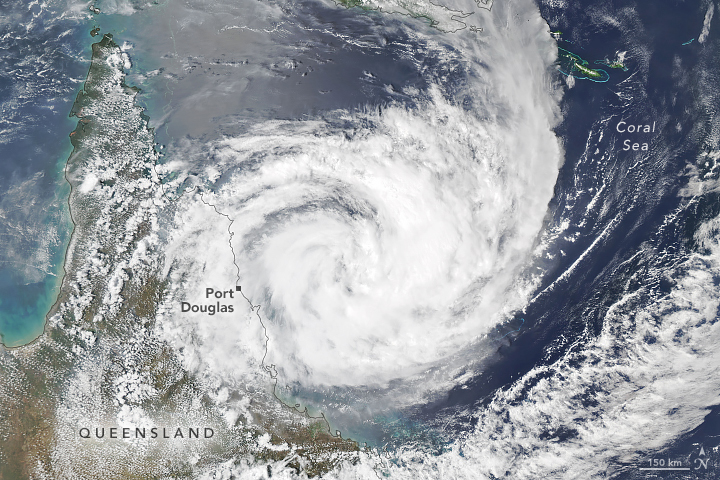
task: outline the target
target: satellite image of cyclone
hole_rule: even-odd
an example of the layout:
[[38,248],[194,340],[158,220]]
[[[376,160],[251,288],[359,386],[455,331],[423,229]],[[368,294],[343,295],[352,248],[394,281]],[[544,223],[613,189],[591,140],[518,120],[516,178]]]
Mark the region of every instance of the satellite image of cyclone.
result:
[[0,479],[349,479],[470,480],[720,479],[720,45],[720,2],[705,0],[0,0]]

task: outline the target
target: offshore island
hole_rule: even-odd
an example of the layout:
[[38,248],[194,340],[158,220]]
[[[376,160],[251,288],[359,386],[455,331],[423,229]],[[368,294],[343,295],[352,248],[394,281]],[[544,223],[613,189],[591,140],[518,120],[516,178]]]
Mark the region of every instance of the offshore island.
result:
[[590,67],[588,61],[576,54],[562,48],[558,47],[558,60],[560,72],[567,76],[571,76],[578,79],[585,79],[600,83],[607,82],[611,76],[603,69],[594,69]]

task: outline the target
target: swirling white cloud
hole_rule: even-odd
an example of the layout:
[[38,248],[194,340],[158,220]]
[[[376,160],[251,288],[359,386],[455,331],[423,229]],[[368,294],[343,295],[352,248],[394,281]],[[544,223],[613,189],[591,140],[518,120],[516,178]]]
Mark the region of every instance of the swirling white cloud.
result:
[[[253,304],[259,304],[269,340],[265,363],[275,365],[282,381],[309,386],[382,385],[420,373],[461,353],[523,305],[534,285],[525,272],[552,193],[562,155],[552,128],[557,120],[557,95],[548,79],[555,52],[534,7],[514,5],[534,23],[519,25],[510,7],[498,8],[487,37],[463,37],[458,53],[467,72],[465,85],[448,89],[441,78],[425,92],[409,92],[415,102],[357,111],[334,111],[308,121],[269,121],[256,125],[243,134],[208,145],[213,161],[205,176],[217,184],[200,199],[188,195],[168,250],[168,264],[183,271],[186,284],[200,286],[210,281],[234,284],[228,241],[230,237],[240,286]],[[210,337],[205,355],[227,357]],[[196,235],[205,236],[190,249],[176,246]],[[228,218],[212,213],[208,203]],[[217,326],[218,336],[225,335],[225,327]],[[471,109],[462,99],[473,98]],[[224,266],[211,265],[222,257]]]

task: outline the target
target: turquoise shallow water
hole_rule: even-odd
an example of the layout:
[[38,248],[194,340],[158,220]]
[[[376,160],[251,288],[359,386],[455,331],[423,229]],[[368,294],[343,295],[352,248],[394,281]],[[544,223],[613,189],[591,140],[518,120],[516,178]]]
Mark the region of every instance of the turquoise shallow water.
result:
[[[64,177],[65,166],[72,149],[68,136],[75,128],[78,119],[68,117],[73,103],[85,79],[91,55],[91,45],[101,39],[103,33],[112,33],[122,45],[123,33],[136,27],[136,16],[83,13],[76,18],[61,18],[67,5],[59,2],[42,11],[28,10],[22,1],[10,6],[21,19],[14,28],[28,29],[27,35],[8,35],[0,43],[9,53],[6,70],[0,67],[0,107],[11,114],[0,120],[0,205],[0,342],[8,347],[17,347],[31,342],[43,333],[47,314],[56,301],[64,274],[63,263],[73,227],[67,203],[70,188]],[[134,62],[141,62],[142,49],[132,52]],[[163,102],[155,102],[145,107],[158,106],[152,113],[159,114]],[[92,38],[89,33],[93,27],[100,27],[101,34]],[[24,88],[26,95],[18,101],[17,91]],[[146,94],[142,98],[147,101],[150,96]],[[33,62],[24,61],[34,56]],[[51,79],[43,83],[45,76]]]
[[[61,2],[51,3],[46,10],[30,11],[22,1],[10,6],[21,20],[13,28],[28,29],[28,34],[7,35],[0,43],[9,52],[6,70],[0,67],[0,107],[11,114],[0,120],[0,206],[0,340],[6,347],[17,347],[31,342],[43,333],[47,315],[57,298],[64,274],[63,265],[72,227],[67,201],[70,189],[64,177],[64,169],[72,148],[68,136],[75,128],[77,120],[68,116],[77,93],[82,87],[89,65],[92,43],[99,41],[104,33],[112,33],[120,44],[124,42],[123,33],[134,30],[140,17],[123,15],[81,13],[77,18],[62,18],[67,5]],[[149,102],[150,95],[145,91],[141,98],[149,103],[150,115],[159,116],[163,102]],[[141,63],[143,49],[132,51],[133,62]],[[100,27],[101,34],[92,38],[89,33],[95,27]],[[24,89],[26,96],[18,101],[18,89]]]
[[[45,228],[39,233],[50,236],[51,240],[44,247],[44,260],[43,271],[39,272],[29,268],[30,278],[20,269],[16,268],[17,264],[23,262],[24,258],[16,258],[16,263],[0,269],[0,337],[4,346],[15,347],[29,343],[41,335],[44,329],[46,315],[55,302],[62,282],[64,258],[72,229],[72,225],[67,206],[67,197],[70,191],[69,185],[65,182],[63,174],[65,160],[72,149],[67,145],[62,155],[63,159],[57,163],[53,182],[49,182],[48,187],[54,189],[54,196],[43,202],[45,209],[45,217],[41,220]],[[32,256],[36,252],[29,251],[27,256]],[[39,281],[34,281],[38,276],[42,276]],[[58,137],[61,130],[58,125]]]
[[84,79],[89,63],[91,45],[95,40],[90,37],[85,13],[69,14],[67,1],[48,1],[42,9],[30,7],[21,0],[4,5],[13,21],[0,26],[0,49],[4,52],[0,71],[0,163],[0,341],[10,348],[31,342],[43,332],[47,314],[55,301],[62,281],[64,258],[72,229],[67,203],[70,188],[64,178],[64,168],[72,149],[68,136],[75,127],[77,120],[68,117],[71,107]]

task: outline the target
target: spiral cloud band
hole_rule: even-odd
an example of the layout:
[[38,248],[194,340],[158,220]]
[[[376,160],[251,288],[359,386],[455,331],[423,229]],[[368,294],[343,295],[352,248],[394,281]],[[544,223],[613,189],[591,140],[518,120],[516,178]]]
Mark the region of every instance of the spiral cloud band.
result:
[[[476,38],[465,39],[465,49],[460,51],[467,84],[449,93],[440,80],[425,92],[405,91],[413,102],[351,112],[342,109],[308,121],[270,121],[255,125],[242,135],[222,139],[208,147],[215,161],[203,174],[216,185],[199,196],[188,195],[176,220],[177,229],[168,256],[168,270],[184,272],[178,295],[202,297],[204,285],[242,285],[242,292],[259,310],[268,339],[265,365],[274,365],[282,382],[311,386],[386,386],[389,382],[419,374],[441,361],[456,358],[461,366],[473,343],[522,306],[535,283],[527,268],[553,190],[562,152],[551,129],[556,121],[556,99],[547,79],[554,52],[547,42],[537,42],[544,24],[532,13],[537,30],[516,28],[513,12],[507,8],[493,17],[494,45],[481,45]],[[237,330],[237,315],[209,317],[197,312],[174,313],[173,320],[200,335],[198,355],[207,362],[238,353],[226,346],[228,332],[254,340],[262,337],[255,326],[249,334]],[[470,108],[462,103],[465,95],[481,100]],[[249,360],[237,357],[236,370]]]

